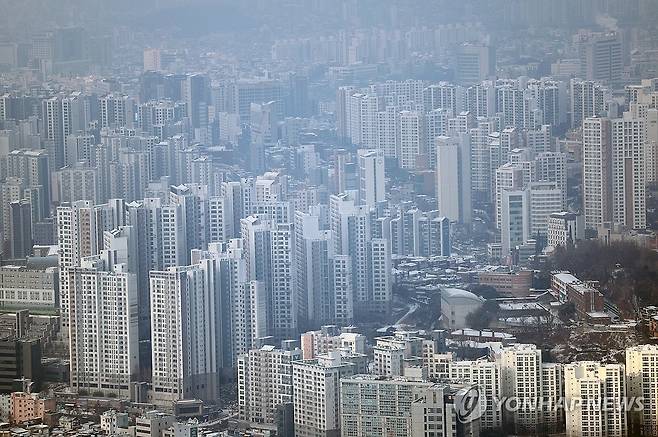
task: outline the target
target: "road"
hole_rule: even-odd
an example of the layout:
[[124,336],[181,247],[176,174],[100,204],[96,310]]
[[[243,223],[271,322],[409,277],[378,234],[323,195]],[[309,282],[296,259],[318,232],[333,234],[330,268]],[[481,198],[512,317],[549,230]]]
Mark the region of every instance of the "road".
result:
[[410,307],[408,311],[396,322],[396,326],[397,325],[403,324],[406,318],[407,318],[415,312],[419,308],[419,304],[415,303],[413,303]]

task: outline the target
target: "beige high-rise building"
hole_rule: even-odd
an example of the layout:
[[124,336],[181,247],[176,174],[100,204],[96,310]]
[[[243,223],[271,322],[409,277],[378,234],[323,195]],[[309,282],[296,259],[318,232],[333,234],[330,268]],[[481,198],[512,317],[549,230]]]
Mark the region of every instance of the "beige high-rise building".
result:
[[365,354],[366,350],[366,337],[362,334],[346,329],[342,329],[334,325],[324,325],[320,330],[314,331],[309,331],[301,335],[301,348],[303,352],[303,360],[312,359],[322,354],[326,354],[333,351],[338,351],[342,350],[360,354]]
[[622,118],[615,119],[599,118],[587,118],[583,124],[583,199],[586,227],[594,229],[604,224],[611,223],[630,229],[646,229],[646,192],[647,176],[647,168],[652,171],[652,153],[648,154],[651,159],[647,160],[647,137],[646,120],[635,111],[624,113]]

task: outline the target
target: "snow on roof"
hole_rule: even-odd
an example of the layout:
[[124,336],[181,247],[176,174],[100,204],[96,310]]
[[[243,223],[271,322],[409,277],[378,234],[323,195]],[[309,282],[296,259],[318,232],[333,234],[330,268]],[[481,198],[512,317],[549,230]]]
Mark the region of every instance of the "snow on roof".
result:
[[555,277],[562,282],[567,283],[575,283],[580,282],[580,280],[570,273],[557,273],[553,275]]
[[461,298],[474,301],[482,302],[484,299],[478,296],[473,293],[466,290],[455,288],[442,288],[442,297],[449,298],[447,299],[454,298]]

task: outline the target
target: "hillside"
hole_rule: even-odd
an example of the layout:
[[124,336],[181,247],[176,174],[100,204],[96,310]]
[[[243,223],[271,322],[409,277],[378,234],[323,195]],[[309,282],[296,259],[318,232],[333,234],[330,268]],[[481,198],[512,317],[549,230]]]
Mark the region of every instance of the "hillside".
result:
[[601,285],[601,290],[606,298],[618,306],[625,317],[635,317],[636,305],[649,305],[658,303],[658,253],[648,249],[642,248],[630,243],[617,242],[609,245],[605,245],[598,241],[590,240],[579,243],[577,247],[567,248],[559,248],[543,269],[543,277],[555,270],[567,270],[571,272],[581,280],[592,280],[599,281]]

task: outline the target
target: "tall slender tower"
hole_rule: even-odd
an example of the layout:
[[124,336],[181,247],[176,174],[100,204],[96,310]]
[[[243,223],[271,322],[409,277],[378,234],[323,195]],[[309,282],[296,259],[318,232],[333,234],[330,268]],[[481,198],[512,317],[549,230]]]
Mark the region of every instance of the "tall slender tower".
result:
[[612,139],[611,124],[608,118],[586,118],[583,123],[583,203],[586,227],[594,229],[604,223],[612,222]]

